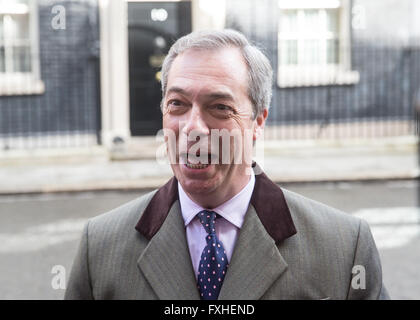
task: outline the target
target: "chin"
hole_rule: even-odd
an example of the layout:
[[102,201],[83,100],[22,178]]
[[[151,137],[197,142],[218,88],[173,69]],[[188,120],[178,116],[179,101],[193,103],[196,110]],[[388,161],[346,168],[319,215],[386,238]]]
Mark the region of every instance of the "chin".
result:
[[208,194],[212,192],[217,188],[214,184],[210,184],[205,181],[192,181],[188,179],[181,182],[180,182],[184,191],[190,194],[199,195],[204,195]]
[[199,195],[211,193],[213,191],[220,185],[220,177],[218,172],[208,172],[204,175],[198,174],[188,174],[181,168],[182,164],[174,165],[172,169],[177,179],[180,183],[185,192],[191,194],[195,194]]
[[185,177],[181,177],[181,178],[177,180],[180,182],[185,192],[198,195],[208,194],[217,189],[218,184],[212,181],[206,180],[202,180],[190,179]]

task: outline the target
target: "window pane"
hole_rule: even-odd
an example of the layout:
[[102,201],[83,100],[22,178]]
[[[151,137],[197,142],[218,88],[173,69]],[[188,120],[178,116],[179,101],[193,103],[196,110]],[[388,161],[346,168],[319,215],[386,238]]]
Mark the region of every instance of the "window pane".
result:
[[312,31],[318,31],[321,29],[322,25],[320,20],[319,11],[320,10],[316,10],[308,9],[309,10],[304,10],[304,21],[303,30],[301,30],[305,32]]
[[305,40],[304,45],[303,59],[302,63],[306,65],[311,65],[320,64],[324,63],[321,60],[321,41],[319,40]]
[[31,71],[30,66],[30,48],[27,46],[19,46],[21,47],[17,47],[13,48],[14,73],[15,72],[29,72]]
[[2,46],[0,46],[0,72],[5,72],[5,54],[4,47]]
[[285,33],[295,32],[298,30],[297,19],[297,11],[295,10],[285,10],[281,12],[280,23],[280,32]]
[[5,14],[3,20],[4,48],[4,58],[5,72],[31,72],[30,42],[29,35],[29,16],[26,14]]
[[297,64],[297,41],[295,40],[283,40],[281,41],[280,42],[280,64],[286,65]]
[[329,9],[318,8],[314,9],[285,9],[281,10],[279,25],[279,61],[280,65],[315,65],[338,64],[340,59],[339,54],[339,36],[340,32],[339,9]]
[[7,36],[12,39],[17,40],[18,42],[23,40],[25,41],[29,39],[29,38],[28,15],[10,15],[11,19],[9,28]]
[[3,21],[3,15],[0,15],[0,45],[2,45],[4,40]]
[[332,32],[335,34],[337,34],[339,30],[339,24],[338,13],[339,13],[337,9],[328,9],[330,10],[326,10],[327,14],[327,27],[328,31]]
[[327,43],[327,63],[330,64],[338,64],[339,62],[339,41],[335,39],[331,40],[328,40]]
[[3,15],[0,15],[0,72],[5,72],[5,54],[4,47],[3,24]]

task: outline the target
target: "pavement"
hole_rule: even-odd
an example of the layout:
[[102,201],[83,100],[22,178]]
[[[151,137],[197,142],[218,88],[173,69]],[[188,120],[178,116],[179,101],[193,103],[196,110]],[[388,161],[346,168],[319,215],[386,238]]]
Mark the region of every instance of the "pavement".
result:
[[[153,189],[160,186],[172,176],[171,168],[162,154],[162,143],[153,138],[144,138],[133,142],[124,148],[118,147],[109,151],[102,146],[74,149],[43,149],[12,151],[0,151],[0,194],[44,193],[53,192]],[[351,181],[413,179],[419,177],[417,141],[416,137],[403,137],[360,140],[289,140],[285,141],[269,140],[259,144],[255,159],[269,177],[277,183],[303,182]]]

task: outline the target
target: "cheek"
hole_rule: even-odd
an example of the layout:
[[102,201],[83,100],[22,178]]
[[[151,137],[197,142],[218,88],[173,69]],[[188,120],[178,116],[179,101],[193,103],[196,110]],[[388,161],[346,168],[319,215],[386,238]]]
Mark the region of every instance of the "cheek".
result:
[[164,115],[163,117],[162,126],[163,124],[163,129],[172,131],[176,136],[178,136],[179,126],[179,121],[168,115]]
[[171,121],[170,117],[167,115],[163,114],[162,119],[163,128],[169,128]]
[[234,124],[232,128],[238,129],[241,131],[242,135],[242,139],[246,139],[247,140],[253,137],[254,129],[253,120],[250,119],[249,116],[234,116],[236,117],[232,119]]
[[178,162],[178,153],[177,155],[178,147],[178,134],[179,136],[177,121],[176,121],[172,118],[167,115],[163,115],[163,121],[162,121],[164,132],[164,140],[166,145],[166,149],[167,155],[171,164],[174,164]]

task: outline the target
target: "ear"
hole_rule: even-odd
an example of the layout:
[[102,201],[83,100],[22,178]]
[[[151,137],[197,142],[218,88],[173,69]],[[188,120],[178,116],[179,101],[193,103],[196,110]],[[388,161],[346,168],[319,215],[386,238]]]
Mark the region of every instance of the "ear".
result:
[[254,141],[257,140],[265,126],[265,122],[268,116],[268,109],[266,108],[264,108],[262,113],[260,115],[259,114],[255,120],[255,124],[254,128],[253,139]]

